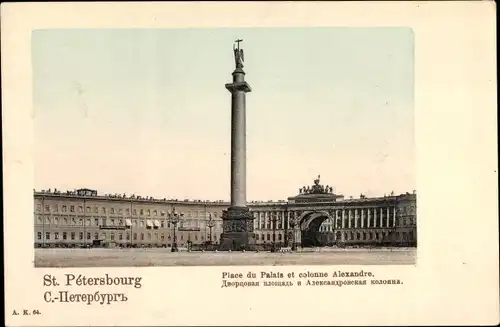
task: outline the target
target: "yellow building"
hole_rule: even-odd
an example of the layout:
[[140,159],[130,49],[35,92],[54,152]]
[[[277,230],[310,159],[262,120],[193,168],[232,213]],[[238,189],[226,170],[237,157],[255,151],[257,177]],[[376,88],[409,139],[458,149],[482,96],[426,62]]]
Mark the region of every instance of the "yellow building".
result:
[[[210,229],[212,233],[212,241],[216,243],[222,231],[221,211],[227,207],[227,203],[219,202],[184,201],[161,199],[155,199],[148,197],[117,195],[98,195],[96,191],[84,189],[72,192],[48,191],[35,192],[35,243],[36,247],[47,246],[87,246],[101,242],[114,243],[119,246],[135,247],[142,246],[150,247],[167,246],[171,245],[173,241],[174,227],[169,218],[176,212],[180,217],[179,222],[176,227],[177,244],[184,246],[190,241],[196,245],[210,240]],[[209,229],[209,221],[213,221],[213,227]]]
[[[156,199],[149,197],[118,195],[99,195],[95,190],[82,189],[74,191],[43,190],[34,192],[34,237],[36,247],[86,247],[107,245],[125,247],[172,247],[175,232],[178,247],[187,247],[189,243],[194,248],[209,244],[218,245],[222,231],[222,212],[229,207],[229,202],[167,199]],[[284,246],[294,245],[300,247],[333,245],[340,246],[357,245],[416,246],[416,194],[410,193],[373,198],[346,199],[333,193],[331,187],[319,185],[319,177],[311,187],[301,188],[298,195],[279,202],[255,202],[247,203],[254,215],[254,233],[257,245],[264,248],[273,244]],[[171,219],[178,216],[178,223],[174,226]]]

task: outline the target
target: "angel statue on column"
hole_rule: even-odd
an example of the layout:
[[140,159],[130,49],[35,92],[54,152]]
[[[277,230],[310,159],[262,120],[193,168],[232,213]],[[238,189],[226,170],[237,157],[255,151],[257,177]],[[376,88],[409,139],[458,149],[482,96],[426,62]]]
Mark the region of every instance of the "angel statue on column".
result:
[[237,43],[237,47],[234,43],[233,46],[233,52],[234,52],[236,68],[243,68],[244,54],[243,49],[240,49],[240,45],[239,45],[243,40],[241,39],[239,39],[234,42]]

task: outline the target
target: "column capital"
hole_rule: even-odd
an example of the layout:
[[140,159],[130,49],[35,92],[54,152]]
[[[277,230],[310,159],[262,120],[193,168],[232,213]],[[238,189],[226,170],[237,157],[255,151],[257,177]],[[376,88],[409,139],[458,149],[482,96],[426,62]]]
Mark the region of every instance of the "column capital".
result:
[[225,84],[226,89],[233,93],[237,91],[251,92],[251,88],[249,84],[245,81],[241,82],[236,82]]

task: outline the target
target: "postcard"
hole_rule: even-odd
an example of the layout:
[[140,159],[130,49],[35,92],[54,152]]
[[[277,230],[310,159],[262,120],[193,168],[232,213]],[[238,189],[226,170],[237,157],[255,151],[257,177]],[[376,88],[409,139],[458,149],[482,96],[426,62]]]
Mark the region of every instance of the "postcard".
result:
[[495,20],[493,2],[356,2],[202,3],[27,3],[2,5],[2,72],[6,321],[9,326],[239,325],[352,325],[493,324],[499,321],[498,242]]

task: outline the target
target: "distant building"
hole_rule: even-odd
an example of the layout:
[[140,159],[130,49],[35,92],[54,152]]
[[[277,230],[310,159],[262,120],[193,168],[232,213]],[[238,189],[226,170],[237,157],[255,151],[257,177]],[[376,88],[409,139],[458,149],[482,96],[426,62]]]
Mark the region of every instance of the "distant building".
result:
[[[74,191],[34,191],[34,237],[35,247],[73,247],[94,246],[98,244],[112,244],[123,247],[172,247],[175,228],[169,219],[175,211],[180,218],[175,232],[178,246],[185,247],[189,243],[196,246],[219,243],[222,230],[222,212],[229,207],[229,202],[168,199],[157,199],[126,194],[98,195],[97,191],[89,189],[81,189]],[[312,186],[301,188],[299,194],[284,201],[248,202],[254,217],[254,233],[257,245],[265,247],[274,243],[284,246],[323,246],[327,245],[344,246],[416,246],[417,241],[416,226],[416,193],[411,193],[374,198],[344,199],[343,195],[335,195],[331,187],[320,185],[318,177]]]

